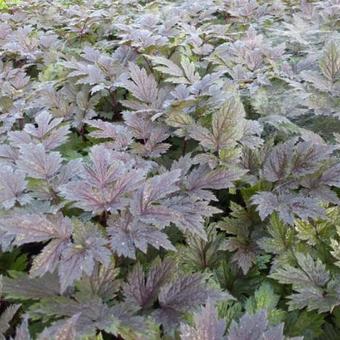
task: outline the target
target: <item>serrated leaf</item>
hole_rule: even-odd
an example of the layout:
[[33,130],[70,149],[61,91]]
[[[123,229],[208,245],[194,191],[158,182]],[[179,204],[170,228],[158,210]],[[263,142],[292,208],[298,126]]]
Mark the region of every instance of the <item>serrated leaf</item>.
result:
[[123,288],[125,297],[129,303],[135,303],[139,306],[144,309],[150,308],[155,301],[162,286],[163,286],[172,278],[174,271],[174,263],[169,260],[160,261],[159,259],[156,259],[151,266],[147,275],[145,275],[143,269],[139,263],[136,264],[132,272],[129,274],[127,282]]
[[64,197],[70,201],[74,201],[77,206],[85,210],[94,213],[101,213],[104,211],[109,211],[113,212],[126,206],[128,202],[125,197],[129,193],[134,191],[144,179],[145,171],[141,169],[136,169],[134,162],[128,162],[124,164],[123,160],[119,157],[124,155],[114,153],[113,151],[108,149],[103,145],[98,145],[91,148],[90,155],[90,164],[83,164],[79,174],[80,179],[76,179],[60,187],[61,192]]
[[73,228],[72,236],[75,243],[70,244],[64,249],[58,269],[58,273],[60,278],[61,290],[63,293],[66,289],[66,288],[73,284],[73,282],[81,277],[83,273],[91,275],[95,266],[95,261],[97,261],[108,267],[110,263],[111,253],[107,247],[108,242],[101,234],[96,226],[90,222],[84,223],[79,220],[72,220]]
[[173,282],[166,285],[161,288],[158,299],[160,304],[160,309],[157,309],[154,313],[155,318],[167,328],[171,328],[179,323],[180,317],[182,313],[192,310],[195,307],[206,302],[211,293],[204,284],[202,275],[197,273],[192,275],[180,278]]
[[174,170],[151,178],[147,180],[140,190],[135,194],[131,206],[131,214],[135,217],[146,223],[156,223],[161,226],[167,225],[174,220],[176,214],[175,211],[168,209],[165,205],[154,204],[158,201],[170,194],[178,190],[179,188],[177,184],[179,180],[181,172],[180,170]]
[[78,313],[73,316],[65,321],[64,320],[60,322],[60,321],[55,323],[51,326],[47,328],[40,334],[39,335],[37,339],[40,340],[48,340],[54,338],[52,339],[59,340],[75,340],[77,332],[76,331],[76,325],[81,313]]
[[43,111],[35,117],[35,122],[36,126],[32,124],[25,124],[24,131],[43,144],[46,150],[51,150],[55,149],[67,141],[67,136],[69,132],[69,125],[60,126],[63,120],[62,118],[54,118],[48,111]]
[[5,339],[4,335],[10,327],[10,323],[15,315],[19,309],[21,305],[19,304],[15,304],[7,307],[2,313],[0,317],[0,337],[3,339]]
[[31,338],[28,326],[28,317],[26,316],[21,323],[16,329],[16,333],[14,339],[12,340],[30,340]]
[[182,323],[180,327],[182,340],[193,340],[191,339],[200,340],[222,340],[227,338],[224,335],[226,324],[224,320],[219,320],[217,314],[216,310],[213,305],[209,300],[205,307],[202,307],[200,312],[194,314],[194,326],[192,327],[188,325]]
[[20,245],[28,243],[46,241],[53,239],[57,239],[66,240],[70,236],[71,226],[69,218],[64,217],[60,214],[56,216],[50,215],[49,217],[42,214],[25,214],[21,216],[20,215],[6,219],[0,226],[10,234],[15,236],[15,244]]
[[46,298],[46,297],[58,295],[60,291],[60,288],[58,280],[57,275],[48,273],[43,276],[39,278],[31,278],[25,274],[21,275],[16,278],[12,278],[4,277],[3,288],[4,295],[16,299],[25,300]]
[[158,94],[158,89],[156,81],[152,75],[147,75],[145,69],[139,67],[133,63],[129,63],[129,74],[132,80],[124,80],[119,84],[124,87],[130,91],[134,97],[146,103],[151,104],[156,102]]
[[267,313],[263,310],[253,315],[245,314],[240,318],[239,323],[233,321],[230,328],[228,333],[227,340],[238,340],[240,339],[255,340],[259,339],[264,340],[284,340],[283,329],[283,323],[276,326],[270,327],[268,326]]
[[47,180],[54,176],[60,170],[62,163],[62,158],[59,152],[47,152],[45,148],[42,144],[27,144],[20,146],[20,156],[17,162],[19,169],[25,172],[30,177],[38,179],[43,179]]
[[27,186],[27,182],[25,179],[25,175],[22,171],[14,169],[10,167],[5,166],[0,169],[0,203],[5,209],[9,209],[13,207],[17,202],[22,205],[24,205],[30,202],[31,198],[29,194],[25,194],[24,192]]
[[340,67],[340,52],[337,45],[336,45],[335,41],[330,41],[325,48],[323,57],[320,61],[320,68],[323,74],[327,79],[329,81],[333,84],[336,80],[339,75]]
[[155,67],[156,70],[162,73],[175,77],[183,77],[183,72],[181,68],[172,61],[169,59],[163,57],[157,56],[148,56],[148,57],[154,64],[158,65],[160,65]]
[[244,131],[244,124],[245,112],[241,102],[238,98],[232,97],[227,99],[221,108],[212,115],[212,128],[211,133],[208,129],[196,124],[189,129],[190,136],[194,139],[200,142],[203,147],[218,152],[222,149],[235,147],[236,143],[242,138]]
[[266,192],[264,191],[254,195],[252,198],[252,203],[256,205],[261,219],[263,220],[275,211],[279,213],[280,218],[287,224],[293,225],[294,221],[294,215],[296,215],[303,220],[307,220],[309,218],[317,219],[325,216],[325,211],[317,200],[309,197],[305,197],[301,195],[296,195],[288,193],[284,193],[276,195],[271,192]]
[[167,235],[155,227],[141,222],[137,219],[135,219],[128,213],[126,213],[121,216],[109,219],[107,223],[109,227],[108,230],[108,234],[110,238],[110,244],[112,249],[119,255],[129,257],[134,259],[137,248],[145,253],[146,253],[149,245],[151,245],[157,249],[163,248],[167,250],[171,250],[175,251],[176,249],[167,238]]

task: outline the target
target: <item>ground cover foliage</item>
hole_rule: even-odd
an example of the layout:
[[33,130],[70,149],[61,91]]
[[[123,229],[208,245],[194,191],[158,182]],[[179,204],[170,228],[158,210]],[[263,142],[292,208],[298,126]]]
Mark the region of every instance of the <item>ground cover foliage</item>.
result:
[[1,276],[0,333],[1,339],[97,339],[154,340],[158,339],[221,340],[340,339],[340,211],[339,204],[340,170],[340,61],[339,32],[340,4],[338,0],[306,1],[206,0],[202,1],[130,0],[52,1],[29,0],[2,2],[0,14],[0,272]]

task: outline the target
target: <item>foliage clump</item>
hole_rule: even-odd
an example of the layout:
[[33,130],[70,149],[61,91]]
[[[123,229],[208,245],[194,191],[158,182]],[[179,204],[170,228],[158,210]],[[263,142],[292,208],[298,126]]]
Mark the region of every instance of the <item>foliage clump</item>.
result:
[[90,0],[26,1],[0,1],[0,272],[1,276],[0,339],[132,339],[234,340],[263,339],[338,339],[340,332],[340,161],[340,43],[339,28],[340,8],[338,0],[308,1],[216,0],[194,1]]

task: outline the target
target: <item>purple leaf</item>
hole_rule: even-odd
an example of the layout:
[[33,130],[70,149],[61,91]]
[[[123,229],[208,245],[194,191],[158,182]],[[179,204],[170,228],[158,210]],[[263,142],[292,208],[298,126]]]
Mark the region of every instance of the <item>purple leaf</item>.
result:
[[62,118],[54,118],[51,114],[46,111],[43,111],[35,117],[35,122],[37,126],[30,124],[25,124],[24,131],[39,141],[45,146],[46,150],[52,150],[58,147],[66,142],[69,131],[69,125],[60,126],[63,120]]
[[149,244],[158,249],[161,247],[167,250],[175,251],[176,249],[167,238],[167,235],[155,227],[143,223],[134,219],[130,214],[126,213],[116,219],[112,218],[108,220],[108,234],[110,238],[110,243],[111,247],[119,256],[123,255],[135,259],[136,248],[146,253],[148,245]]
[[76,325],[81,313],[77,313],[79,314],[76,314],[70,318],[65,320],[61,320],[56,322],[47,328],[44,329],[42,333],[38,335],[38,340],[44,340],[55,339],[53,338],[60,340],[75,340],[77,334],[76,329]]
[[218,319],[217,312],[212,302],[208,300],[207,304],[201,308],[200,312],[194,314],[194,326],[192,327],[182,323],[180,328],[181,332],[181,340],[190,340],[194,339],[205,340],[221,340],[225,339],[224,334],[226,326],[226,321]]
[[74,180],[60,187],[62,195],[68,200],[76,202],[75,205],[85,210],[95,213],[100,213],[107,210],[112,212],[125,207],[128,203],[126,196],[138,188],[145,176],[145,171],[141,169],[133,169],[133,162],[125,163],[119,158],[117,154],[101,145],[92,147],[90,154],[91,163],[88,165],[84,163],[79,174],[80,180]]
[[41,144],[29,144],[25,145],[20,145],[20,156],[17,162],[18,168],[26,173],[30,177],[38,179],[43,179],[47,180],[54,176],[61,169],[62,158],[59,152],[46,152],[45,147]]
[[192,275],[179,278],[175,281],[166,285],[161,288],[159,296],[160,309],[156,310],[154,313],[156,320],[161,323],[167,328],[171,328],[179,324],[181,314],[188,311],[189,311],[202,304],[204,304],[210,295],[210,291],[206,287],[203,278],[201,274],[196,273]]
[[41,214],[24,214],[5,219],[1,227],[9,233],[15,235],[15,239],[14,244],[19,245],[35,242],[50,241],[48,240],[55,239],[65,240],[70,237],[71,229],[71,224],[69,218],[59,215],[55,216],[51,215],[47,217]]
[[73,282],[81,277],[83,273],[88,275],[92,274],[95,265],[95,261],[102,263],[105,267],[109,266],[111,259],[111,253],[107,247],[108,242],[101,234],[96,226],[90,222],[84,223],[79,220],[72,220],[73,228],[72,235],[74,242],[71,244],[63,251],[58,273],[60,278],[61,288],[62,292],[68,287],[73,284]]
[[211,170],[206,166],[201,166],[198,168],[193,170],[190,174],[187,179],[187,190],[192,194],[196,194],[198,197],[209,200],[217,200],[212,194],[202,189],[225,189],[233,187],[233,182],[239,179],[242,174],[240,170],[238,172],[230,170],[220,169]]
[[276,195],[270,192],[261,192],[257,194],[255,194],[252,198],[252,203],[256,205],[257,205],[257,211],[258,211],[261,218],[263,220],[277,209],[279,205],[278,199]]
[[283,329],[283,324],[276,326],[272,327],[268,327],[267,313],[262,309],[261,311],[254,315],[245,314],[241,317],[238,323],[232,320],[231,326],[228,333],[227,340],[238,340],[242,339],[247,340],[284,340]]
[[132,63],[129,63],[129,74],[132,80],[125,80],[121,81],[120,86],[124,87],[130,91],[134,97],[144,102],[149,104],[153,104],[157,100],[158,92],[157,84],[153,76],[146,73],[145,69],[140,68],[136,65]]
[[174,263],[169,260],[165,260],[161,262],[158,258],[153,263],[147,275],[145,275],[142,267],[138,262],[135,266],[133,270],[129,275],[126,283],[123,288],[124,290],[124,294],[128,302],[136,304],[142,308],[150,308],[157,298],[159,292],[162,286],[164,286],[170,280],[173,275],[174,271]]
[[17,201],[20,205],[24,205],[30,202],[31,198],[30,195],[24,193],[27,183],[25,180],[25,175],[22,171],[18,170],[14,170],[14,169],[8,166],[3,166],[0,171],[0,202],[5,209],[9,209],[13,207]]
[[28,324],[28,316],[25,316],[22,322],[16,329],[16,334],[13,340],[30,340],[31,338],[29,331]]
[[301,142],[296,147],[296,154],[293,160],[292,169],[292,173],[297,176],[300,176],[313,173],[320,168],[320,162],[329,158],[330,154],[335,150],[330,146],[321,144],[316,144],[309,142]]
[[291,169],[291,163],[292,155],[294,151],[293,147],[294,147],[295,140],[292,140],[285,143],[275,146],[266,160],[264,164],[263,171],[263,175],[266,180],[273,182],[281,180],[285,178],[290,173]]
[[137,218],[146,223],[154,223],[163,226],[168,225],[174,218],[176,214],[175,212],[165,206],[158,204],[154,204],[158,201],[175,192],[179,189],[177,182],[179,181],[181,172],[180,170],[172,170],[174,171],[167,172],[161,175],[155,176],[147,180],[141,189],[135,194],[132,202],[131,203],[131,213]]

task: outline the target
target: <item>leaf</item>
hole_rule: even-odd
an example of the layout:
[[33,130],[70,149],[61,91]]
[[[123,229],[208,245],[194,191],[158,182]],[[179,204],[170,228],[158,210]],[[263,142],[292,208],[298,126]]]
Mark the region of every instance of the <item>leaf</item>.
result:
[[31,198],[29,194],[25,194],[24,192],[26,189],[27,183],[25,180],[25,175],[22,171],[18,170],[14,170],[13,168],[7,166],[3,166],[0,171],[0,202],[5,209],[9,209],[13,207],[17,202],[21,205],[24,205],[30,202]]
[[[105,79],[105,75],[101,68],[96,64],[85,63],[79,62],[72,57],[71,61],[64,62],[63,64],[66,68],[74,70],[67,75],[71,78],[75,77],[80,78],[76,82],[76,84],[88,84],[92,86],[91,92],[92,94],[104,89],[106,88]],[[95,61],[97,60],[92,60]]]
[[69,218],[60,215],[55,216],[51,215],[48,217],[42,214],[23,214],[25,215],[7,218],[3,223],[2,228],[10,234],[15,235],[15,239],[14,244],[19,245],[35,242],[50,241],[48,240],[55,239],[66,240],[70,237],[71,227]]
[[159,65],[154,67],[154,69],[162,73],[178,78],[183,78],[183,73],[182,69],[169,59],[159,56],[148,56],[148,57],[153,63],[154,64]]
[[295,268],[291,266],[287,266],[272,274],[271,273],[271,277],[277,280],[281,283],[288,284],[292,284],[296,286],[307,286],[311,284],[318,286],[322,286],[326,284],[330,279],[329,274],[324,264],[319,260],[314,261],[310,255],[305,255],[299,252],[296,256],[300,268]]
[[221,259],[224,255],[220,251],[222,247],[222,243],[224,239],[224,235],[216,232],[215,226],[212,224],[207,227],[207,240],[202,239],[201,237],[195,234],[186,234],[186,241],[187,245],[178,247],[178,254],[176,254],[176,258],[178,258],[180,267],[185,268],[185,271],[200,271],[205,270],[208,268],[212,269],[216,267]]
[[35,117],[35,122],[36,126],[32,124],[25,124],[24,131],[43,144],[46,150],[51,150],[55,149],[67,141],[67,136],[69,132],[69,125],[60,126],[63,120],[62,118],[54,118],[48,111],[43,111]]
[[193,124],[190,126],[188,126],[189,133],[190,137],[194,139],[200,143],[203,147],[209,150],[217,150],[217,143],[214,138],[212,134],[208,129],[197,124]]
[[294,224],[294,215],[296,215],[303,220],[307,220],[309,218],[317,219],[325,216],[325,211],[320,205],[318,201],[312,198],[301,196],[303,195],[296,195],[288,193],[284,193],[276,195],[271,192],[266,192],[264,191],[256,194],[252,197],[252,204],[258,205],[256,209],[259,213],[261,219],[263,220],[275,211],[279,213],[280,218],[286,223],[292,225]]
[[85,122],[92,127],[98,129],[89,133],[89,136],[96,138],[108,138],[114,140],[115,142],[116,149],[121,149],[125,148],[132,143],[132,134],[130,130],[126,127],[121,124],[116,124],[104,121],[97,119],[96,120],[92,119]]
[[328,234],[329,234],[329,230],[331,229],[329,223],[325,222],[318,221],[317,223],[310,221],[311,222],[306,221],[296,220],[295,223],[295,228],[297,232],[297,236],[300,240],[304,241],[309,244],[309,245],[314,246],[319,243],[321,239],[329,239],[324,237],[324,236]]
[[76,179],[64,185],[60,186],[60,190],[63,196],[68,200],[76,202],[75,205],[87,211],[91,211],[94,214],[98,214],[104,211],[110,211],[113,213],[117,210],[125,207],[128,203],[126,195],[136,190],[143,181],[146,171],[140,168],[135,169],[135,162],[126,160],[123,154],[116,153],[108,149],[103,145],[97,145],[91,148],[90,155],[90,164],[83,164],[79,174],[80,179]]
[[287,315],[286,324],[286,332],[291,336],[304,335],[303,339],[307,339],[311,337],[316,337],[324,335],[323,329],[325,321],[323,315],[316,312],[308,312],[305,310],[301,311],[295,311],[291,312]]
[[61,168],[62,158],[59,152],[46,152],[45,147],[41,144],[28,144],[20,146],[20,156],[17,162],[18,168],[26,173],[30,177],[38,179],[43,179],[47,180],[53,177]]
[[216,111],[212,116],[212,129],[211,133],[208,129],[198,125],[195,125],[189,129],[190,136],[194,139],[200,142],[203,147],[218,152],[224,148],[231,148],[235,147],[237,142],[242,138],[244,131],[245,112],[242,104],[240,100],[234,97],[231,97],[224,103],[220,110]]
[[257,194],[255,194],[252,198],[252,203],[256,205],[257,205],[257,210],[259,213],[261,220],[263,220],[270,215],[278,208],[279,204],[279,202],[277,196],[271,192],[261,192]]
[[333,152],[333,148],[327,145],[317,144],[310,142],[302,142],[297,144],[295,157],[293,158],[292,165],[292,174],[296,176],[301,176],[313,173],[317,171],[320,167],[320,162],[329,158],[331,153]]
[[77,332],[76,331],[76,325],[81,313],[78,313],[73,316],[65,321],[65,320],[55,322],[51,327],[45,328],[43,332],[39,335],[37,339],[40,340],[47,340],[51,339],[62,340],[75,340]]
[[212,130],[217,151],[225,147],[233,147],[237,140],[241,139],[243,132],[243,128],[245,113],[243,106],[240,100],[232,97],[223,105],[221,109],[214,114],[212,118]]
[[95,266],[95,260],[101,263],[106,267],[108,267],[110,263],[111,253],[107,247],[108,242],[101,234],[96,226],[90,222],[84,223],[79,220],[74,219],[72,222],[73,226],[73,230],[72,235],[74,242],[73,244],[69,244],[67,248],[63,251],[61,261],[59,265],[58,272],[60,278],[61,290],[63,292],[76,280],[80,279],[83,273],[91,275]]
[[252,266],[256,263],[256,248],[254,244],[248,244],[245,242],[240,241],[236,238],[229,238],[226,242],[223,249],[228,251],[235,252],[232,257],[231,261],[236,263],[242,270],[244,274],[247,274]]
[[109,227],[108,230],[108,234],[110,238],[110,244],[112,249],[120,256],[126,256],[135,259],[137,248],[145,253],[147,252],[148,244],[152,245],[154,248],[159,249],[162,247],[167,250],[175,251],[176,249],[167,238],[167,235],[151,225],[145,224],[140,221],[133,218],[129,213],[126,213],[121,216],[114,219],[114,218],[109,219],[107,223]]
[[137,304],[139,306],[143,309],[150,308],[157,298],[157,297],[162,286],[169,282],[173,275],[175,267],[173,262],[166,259],[162,261],[156,259],[152,264],[147,275],[144,274],[142,266],[138,263],[134,266],[133,271],[128,276],[127,283],[123,287],[125,297],[129,303]]
[[182,57],[181,63],[186,79],[188,79],[189,83],[192,84],[200,80],[199,74],[195,71],[195,64],[191,62],[190,62],[189,58],[186,57]]
[[245,146],[253,150],[263,145],[263,139],[261,138],[261,134],[263,130],[263,129],[262,125],[257,121],[253,120],[245,120],[244,125],[244,130],[242,138],[240,139],[240,143]]
[[331,239],[331,245],[332,251],[330,252],[334,258],[338,259],[337,260],[335,263],[339,268],[340,266],[340,242],[334,239]]
[[59,263],[61,256],[66,249],[70,242],[70,238],[71,224],[69,220],[65,219],[59,226],[60,230],[59,231],[60,233],[57,238],[53,238],[43,249],[40,254],[35,257],[32,266],[30,270],[30,275],[34,277],[41,276],[47,272],[53,273]]
[[187,178],[186,185],[187,189],[190,194],[194,194],[203,199],[212,200],[216,200],[215,197],[208,192],[202,189],[226,189],[234,186],[233,182],[239,179],[242,174],[241,170],[237,172],[232,170],[219,169],[211,170],[206,166],[202,166],[198,168],[193,170]]
[[175,218],[175,212],[160,204],[155,205],[156,202],[164,198],[168,195],[178,190],[179,188],[177,184],[179,180],[181,172],[180,170],[172,170],[174,171],[167,172],[161,175],[155,176],[147,180],[142,187],[134,196],[131,205],[131,212],[133,216],[145,223],[153,223],[157,225],[164,226],[168,225]]
[[209,201],[198,201],[194,198],[188,197],[176,196],[166,201],[167,205],[172,212],[173,219],[172,221],[177,227],[183,231],[196,234],[204,240],[206,240],[206,234],[204,228],[204,218],[213,216],[213,215],[221,212],[221,210],[209,205]]
[[19,304],[15,304],[7,307],[2,313],[0,317],[0,337],[1,339],[5,339],[5,334],[8,330],[10,327],[10,323],[15,315],[19,309],[21,305]]
[[335,41],[329,41],[324,49],[324,53],[322,58],[320,61],[320,68],[323,74],[327,79],[329,81],[333,84],[334,84],[337,79],[339,75],[340,67],[340,52]]
[[158,89],[156,81],[152,75],[147,75],[145,69],[140,68],[136,65],[130,62],[129,65],[129,74],[132,80],[133,81],[127,80],[123,80],[118,84],[127,89],[131,92],[134,97],[144,102],[149,104],[153,104],[157,99],[158,93]]
[[98,298],[88,298],[87,300],[81,301],[62,296],[39,300],[40,302],[32,306],[29,314],[38,319],[54,316],[71,318],[78,314],[77,322],[73,325],[76,326],[77,336],[84,335],[94,335],[98,329],[101,330],[108,329],[119,323],[115,315],[114,310],[111,309]]
[[320,288],[308,286],[310,287],[298,288],[296,290],[297,294],[291,294],[288,298],[290,299],[289,303],[289,310],[300,309],[307,308],[307,311],[316,310],[320,313],[331,312],[334,308],[340,304],[340,300],[338,296],[334,296],[334,293],[328,293]]
[[192,327],[182,323],[180,328],[181,332],[181,340],[190,340],[194,339],[199,340],[222,340],[227,338],[224,335],[226,324],[225,320],[219,320],[217,314],[216,310],[213,305],[211,301],[208,301],[204,308],[202,307],[199,313],[194,313],[194,326]]
[[273,182],[281,180],[287,177],[290,173],[291,159],[293,151],[293,147],[296,140],[292,140],[285,143],[275,146],[266,160],[264,164],[263,171],[263,175],[266,180]]
[[48,297],[51,297],[59,294],[60,288],[58,280],[57,275],[48,273],[43,276],[39,278],[31,278],[27,275],[22,273],[16,278],[12,278],[4,277],[3,288],[4,295],[10,298],[22,300],[35,300]]
[[111,301],[116,297],[120,289],[121,282],[118,278],[120,271],[113,262],[107,267],[102,266],[98,264],[96,265],[94,270],[90,276],[85,276],[78,282],[77,287],[79,294],[89,298],[92,297],[100,297],[104,302]]
[[16,334],[14,338],[14,340],[30,340],[31,338],[29,331],[28,324],[28,317],[25,317],[22,322],[21,325],[16,328]]
[[179,323],[181,314],[191,310],[197,306],[206,302],[211,293],[205,286],[202,275],[198,273],[182,277],[173,282],[166,285],[161,288],[158,299],[159,300],[160,308],[155,311],[154,315],[157,321],[162,323],[166,328],[171,329]]
[[340,187],[340,164],[338,163],[325,170],[321,176],[320,181],[330,186],[334,186],[338,188]]
[[238,340],[240,339],[255,340],[259,339],[264,340],[268,339],[273,340],[284,340],[283,329],[283,323],[276,326],[270,327],[268,326],[267,313],[263,310],[254,315],[244,314],[240,319],[238,324],[233,320],[228,333],[227,340]]
[[280,299],[279,295],[275,294],[273,287],[271,284],[265,281],[261,285],[255,292],[253,296],[249,298],[246,302],[245,307],[247,313],[254,314],[262,310],[266,310],[268,314],[268,318],[271,324],[276,324],[284,319],[286,313],[282,310],[277,308]]
[[263,237],[257,241],[258,245],[268,253],[278,254],[278,255],[282,254],[286,254],[288,249],[291,247],[295,238],[295,234],[292,228],[287,227],[284,222],[280,219],[278,214],[275,213],[271,215],[270,221],[270,225],[268,227],[268,232],[270,235],[270,237]]
[[320,313],[330,311],[332,311],[334,307],[340,304],[340,298],[337,292],[336,283],[331,279],[329,271],[327,271],[325,266],[318,258],[315,262],[310,255],[305,255],[301,253],[297,253],[296,256],[298,268],[286,265],[282,268],[279,268],[269,276],[285,284],[292,284],[294,289],[297,293],[293,294],[288,297],[290,299],[289,306],[289,310],[307,308],[307,310],[312,310],[317,309]]

